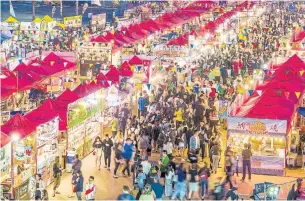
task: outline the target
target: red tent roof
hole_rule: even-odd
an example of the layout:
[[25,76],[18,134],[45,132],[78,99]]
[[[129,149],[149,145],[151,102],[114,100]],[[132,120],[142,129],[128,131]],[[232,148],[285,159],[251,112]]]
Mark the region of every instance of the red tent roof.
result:
[[91,90],[88,84],[84,83],[81,83],[73,92],[81,98],[82,98],[90,94],[91,92]]
[[138,57],[137,56],[133,56],[132,58],[128,63],[131,65],[142,65],[143,64],[143,60],[142,60]]
[[60,107],[65,106],[66,106],[71,103],[79,99],[79,96],[75,93],[70,90],[71,89],[66,89],[55,101]]
[[36,129],[35,125],[23,116],[20,114],[16,114],[3,125],[1,127],[1,131],[7,135],[7,136],[11,136],[14,133],[18,134],[20,138],[21,139],[22,139],[33,133]]
[[131,69],[130,64],[126,61],[121,65],[119,70],[121,75],[123,76],[132,77],[133,73]]
[[36,126],[48,122],[53,119],[57,116],[59,116],[58,112],[60,109],[59,107],[54,100],[50,99],[47,99],[43,104],[36,109],[24,116]]
[[90,40],[93,42],[97,42],[106,43],[109,41],[101,35],[100,35],[95,38]]
[[109,71],[106,73],[105,77],[106,77],[108,81],[110,81],[114,83],[118,83],[119,81],[120,71],[119,73],[118,69],[113,66],[111,66]]
[[96,77],[97,81],[97,84],[102,88],[108,88],[110,86],[105,75],[102,73],[101,73]]

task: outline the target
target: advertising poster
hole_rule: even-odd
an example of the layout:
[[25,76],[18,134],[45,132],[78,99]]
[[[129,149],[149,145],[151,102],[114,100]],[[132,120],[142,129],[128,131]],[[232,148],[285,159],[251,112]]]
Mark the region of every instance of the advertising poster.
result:
[[8,143],[8,144],[0,148],[0,160],[1,178],[1,183],[2,183],[11,178],[11,143]]
[[96,27],[97,31],[99,29],[104,29],[106,24],[106,13],[101,13],[103,14],[93,15],[92,16],[92,26]]
[[36,171],[36,139],[35,135],[31,135],[13,144],[13,153],[14,159],[13,157],[14,169],[14,186],[15,188],[19,186],[26,181],[32,176],[35,175]]
[[254,136],[262,136],[266,135],[273,136],[286,136],[287,125],[287,121],[285,120],[277,120],[263,119],[247,118],[231,117],[229,118],[228,119],[228,133],[229,133],[250,134]]
[[78,16],[76,16],[64,17],[64,21],[63,19],[65,27],[70,28],[78,28],[82,27],[82,16],[80,15]]
[[93,77],[97,76],[100,72],[102,66],[111,64],[112,55],[111,54],[112,52],[110,43],[88,43],[86,44],[82,44],[82,45],[78,47],[77,52],[81,62],[80,65],[80,76],[85,77]]
[[191,49],[187,46],[171,46],[161,45],[157,45],[157,46],[153,48],[155,53],[159,56],[164,55],[162,56],[176,57],[180,57],[187,56],[190,50]]
[[228,101],[220,100],[219,101],[219,110],[218,117],[224,119],[226,119],[228,116]]

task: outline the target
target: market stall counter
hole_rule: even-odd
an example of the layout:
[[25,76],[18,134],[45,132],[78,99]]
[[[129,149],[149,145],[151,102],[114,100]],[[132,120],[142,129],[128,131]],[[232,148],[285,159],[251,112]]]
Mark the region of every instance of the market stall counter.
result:
[[241,154],[245,144],[249,144],[251,148],[252,153],[251,162],[251,170],[253,174],[278,175],[284,175],[285,171],[286,139],[286,135],[287,121],[283,120],[255,119],[250,118],[246,118],[230,117],[228,120],[228,125],[227,146],[233,151],[235,155],[238,159],[237,163],[239,172],[242,172],[242,154]]

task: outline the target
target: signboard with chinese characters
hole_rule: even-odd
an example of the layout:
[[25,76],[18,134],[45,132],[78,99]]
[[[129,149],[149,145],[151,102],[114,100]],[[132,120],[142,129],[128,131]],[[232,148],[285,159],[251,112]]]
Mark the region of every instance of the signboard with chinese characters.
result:
[[80,15],[78,16],[76,16],[64,17],[64,23],[65,27],[72,28],[80,28],[82,25],[82,16]]
[[287,125],[287,121],[285,120],[275,120],[265,119],[245,118],[235,117],[232,117],[228,118],[228,134],[233,133],[248,134],[256,136],[256,135],[260,136],[264,135],[269,136],[281,136],[285,137],[286,135]]
[[53,139],[57,136],[59,130],[58,125],[58,119],[56,118],[51,121],[38,127],[37,128],[37,147],[39,147],[45,144],[49,141]]

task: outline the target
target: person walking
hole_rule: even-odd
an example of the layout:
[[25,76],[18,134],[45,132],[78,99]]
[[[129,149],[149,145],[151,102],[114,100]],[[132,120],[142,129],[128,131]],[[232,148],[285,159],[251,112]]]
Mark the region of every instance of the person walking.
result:
[[53,195],[51,196],[55,197],[55,194],[60,194],[57,190],[61,182],[62,170],[61,165],[60,167],[59,156],[56,156],[55,158],[55,162],[53,166],[53,175],[54,179],[53,190]]
[[163,150],[163,155],[162,160],[161,158],[159,162],[160,166],[160,168],[161,176],[159,176],[165,180],[165,175],[168,169],[168,165],[170,160],[169,159],[168,154],[167,156],[167,151],[165,150]]
[[199,137],[200,141],[201,157],[201,158],[203,162],[206,155],[205,153],[206,151],[206,146],[207,148],[206,144],[208,143],[208,140],[209,142],[207,134],[203,125],[200,130]]
[[138,99],[138,118],[140,118],[140,116],[144,115],[145,107],[146,103],[146,100],[143,96],[141,92]]
[[179,199],[182,200],[183,200],[186,195],[186,171],[182,162],[177,170],[177,183],[175,187],[175,190],[171,197],[172,200],[175,200],[179,194]]
[[219,163],[220,153],[220,148],[218,143],[216,143],[216,145],[215,143],[211,149],[212,161],[212,173],[215,173],[216,175],[218,167]]
[[126,142],[123,147],[122,156],[122,157],[125,161],[125,166],[123,170],[122,169],[122,173],[125,177],[126,176],[125,172],[127,171],[127,173],[128,177],[132,176],[130,174],[130,164],[129,164],[133,157],[134,147],[130,138],[128,138],[127,137]]
[[244,148],[242,152],[243,164],[243,176],[241,181],[244,182],[246,175],[246,167],[248,170],[248,178],[250,182],[251,180],[251,159],[252,153],[250,147],[250,145],[245,143]]
[[210,124],[212,132],[216,133],[216,127],[218,123],[219,119],[218,116],[218,112],[215,106],[213,106],[212,111],[210,113]]
[[199,179],[198,174],[197,165],[198,164],[194,163],[193,164],[192,163],[188,172],[189,178],[189,186],[188,199],[191,200],[193,195],[193,193],[197,192],[198,190],[198,183]]
[[86,192],[85,190],[86,199],[87,201],[94,200],[95,200],[95,196],[97,189],[95,184],[94,183],[94,178],[95,177],[91,176],[90,175],[88,183],[86,185],[86,190],[85,188]]
[[165,180],[165,196],[170,197],[171,197],[173,189],[173,182],[175,174],[173,169],[171,165],[170,164],[167,173],[166,171]]
[[227,181],[230,185],[230,190],[233,186],[233,184],[231,178],[234,173],[233,171],[233,167],[235,163],[235,162],[232,151],[229,148],[226,152],[225,159],[225,164],[226,170],[225,168],[226,174],[226,183]]
[[159,182],[158,180],[154,179],[154,182],[151,186],[153,191],[154,191],[156,198],[156,200],[162,200],[163,193],[164,191],[163,187]]
[[112,140],[110,139],[109,138],[108,133],[107,135],[106,133],[105,138],[103,142],[104,155],[105,165],[105,169],[106,167],[109,171],[110,170],[111,158],[111,152],[113,144]]
[[101,162],[102,155],[103,145],[102,141],[98,135],[95,139],[94,144],[93,142],[93,146],[94,150],[93,153],[96,157],[95,164],[96,162],[96,169],[97,167],[99,171],[100,170]]
[[198,154],[200,149],[200,144],[199,131],[196,129],[195,128],[194,134],[190,139],[190,146],[189,150],[190,152]]
[[201,190],[201,199],[204,200],[205,194],[206,192],[208,195],[208,179],[210,176],[210,171],[207,166],[208,166],[206,161],[205,163],[204,161],[204,163],[203,167],[199,170],[199,179]]
[[77,176],[75,188],[76,195],[78,200],[82,200],[82,196],[83,188],[84,179],[81,171],[80,170],[77,174]]
[[122,146],[121,144],[117,144],[116,148],[115,149],[115,166],[113,178],[114,176],[114,178],[118,178],[117,171],[120,165],[122,160],[122,155],[121,157],[122,151]]

